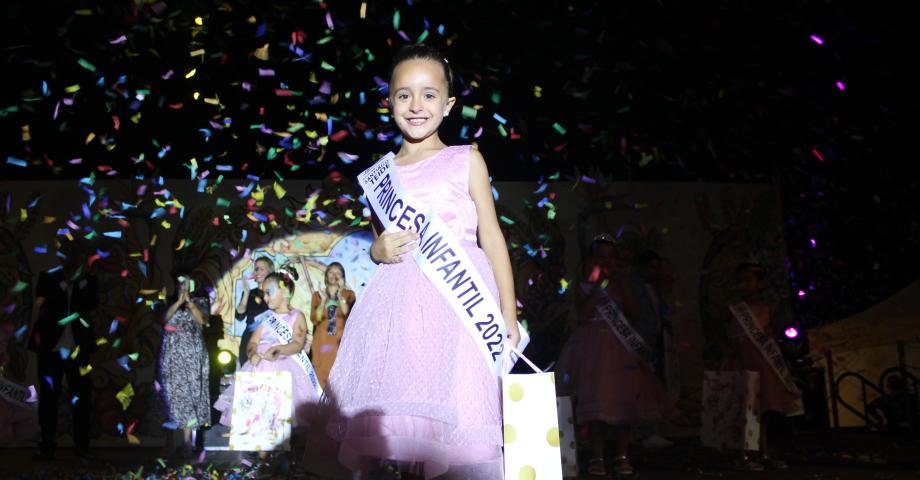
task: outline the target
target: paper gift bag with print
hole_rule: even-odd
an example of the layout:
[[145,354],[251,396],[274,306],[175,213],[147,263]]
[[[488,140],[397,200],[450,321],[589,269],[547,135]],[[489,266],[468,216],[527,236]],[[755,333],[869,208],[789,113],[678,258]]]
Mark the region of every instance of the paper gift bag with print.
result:
[[253,451],[290,450],[290,441],[293,409],[292,390],[292,376],[287,370],[276,372],[239,372],[235,373],[230,436],[229,445],[231,450]]
[[556,397],[557,411],[557,416],[561,456],[561,463],[563,476],[567,478],[578,478],[578,472],[575,429],[572,403],[571,396]]
[[705,446],[718,448],[754,450],[759,450],[760,427],[759,414],[759,400],[760,376],[758,372],[746,371],[705,371],[703,383],[702,414],[702,441]]
[[550,372],[542,372],[519,352],[515,352],[530,365],[538,373],[528,374],[506,374],[502,376],[503,423],[504,429],[504,467],[506,479],[537,480],[562,479],[560,447],[560,433],[557,422],[556,394],[554,374]]

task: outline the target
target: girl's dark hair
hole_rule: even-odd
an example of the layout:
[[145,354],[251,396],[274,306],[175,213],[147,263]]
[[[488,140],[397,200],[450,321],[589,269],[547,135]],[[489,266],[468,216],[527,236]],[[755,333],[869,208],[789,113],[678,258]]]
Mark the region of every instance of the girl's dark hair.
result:
[[422,60],[432,60],[437,62],[442,66],[448,85],[448,97],[453,96],[453,86],[454,80],[452,70],[446,58],[437,50],[429,46],[422,44],[410,44],[402,47],[393,57],[389,78],[392,80],[394,71],[398,65],[404,61],[417,59]]
[[341,263],[337,262],[333,262],[329,264],[328,264],[324,272],[324,275],[327,275],[330,268],[338,266],[342,273],[342,275],[343,281],[347,281],[347,279],[344,267]]
[[299,275],[293,267],[285,266],[267,275],[265,281],[272,280],[279,284],[283,285],[292,295],[295,288],[295,282],[299,279]]

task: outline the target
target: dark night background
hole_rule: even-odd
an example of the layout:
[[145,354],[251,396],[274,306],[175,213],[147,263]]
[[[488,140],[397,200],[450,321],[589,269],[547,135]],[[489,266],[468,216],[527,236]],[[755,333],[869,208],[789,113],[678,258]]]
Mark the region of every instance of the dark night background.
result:
[[[270,1],[68,2],[3,2],[2,44],[4,88],[0,89],[0,178],[10,179],[78,179],[93,172],[97,177],[144,178],[155,176],[189,178],[192,158],[213,177],[322,178],[334,171],[353,177],[371,157],[393,147],[394,127],[378,113],[392,50],[420,38],[443,50],[457,74],[458,106],[479,107],[475,118],[455,112],[442,130],[447,143],[469,142],[481,126],[479,141],[495,180],[580,179],[583,175],[603,181],[769,182],[781,188],[795,308],[807,327],[831,322],[875,304],[917,278],[920,261],[920,214],[914,197],[920,184],[912,173],[918,97],[913,70],[918,44],[914,29],[918,18],[905,2],[697,2],[369,1],[365,20],[359,17],[361,2]],[[333,137],[325,147],[307,136],[308,130]],[[268,44],[267,61],[253,53]],[[260,76],[259,69],[272,69],[275,76]],[[287,140],[274,134],[292,128]]]

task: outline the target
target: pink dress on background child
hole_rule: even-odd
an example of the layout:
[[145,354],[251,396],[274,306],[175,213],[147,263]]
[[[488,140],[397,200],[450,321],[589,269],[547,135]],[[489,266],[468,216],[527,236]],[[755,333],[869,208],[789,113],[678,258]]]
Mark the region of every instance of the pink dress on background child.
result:
[[[796,392],[790,392],[779,377],[744,331],[736,319],[732,318],[729,329],[729,337],[733,344],[738,346],[738,358],[730,360],[724,368],[732,370],[755,371],[760,374],[760,412],[774,411],[786,414],[793,414],[799,412],[802,406],[801,394]],[[772,331],[769,310],[751,307],[751,310],[760,328],[769,335]]]
[[[359,470],[375,459],[387,459],[406,464],[423,464],[426,479],[445,474],[451,477],[503,479],[501,396],[497,381],[473,341],[447,302],[408,254],[400,264],[380,264],[351,312],[343,339],[326,387],[332,411],[327,433],[340,442],[339,459],[348,469]],[[429,158],[410,165],[396,167],[402,187],[435,210],[456,235],[497,301],[499,297],[491,266],[484,252],[477,245],[477,212],[469,193],[469,146],[447,147]]]
[[[255,366],[248,361],[238,370],[242,372],[266,372],[289,371],[292,377],[293,401],[293,427],[307,427],[309,418],[314,414],[320,399],[315,390],[308,376],[298,362],[289,356],[281,355],[274,362],[263,359]],[[214,408],[222,412],[220,423],[231,426],[234,385],[231,383],[214,404]],[[288,342],[277,337],[271,329],[264,325],[259,327],[261,331],[257,350],[261,355],[271,347],[277,345],[283,345]],[[294,323],[300,311],[293,308],[290,312],[283,314],[273,314],[294,332]]]
[[[601,316],[595,311],[593,316],[576,328],[564,346],[556,369],[558,380],[561,375],[560,390],[575,397],[576,422],[583,424],[594,420],[613,425],[639,425],[657,422],[664,418],[667,396],[653,369],[643,364],[640,359],[627,350]],[[583,281],[582,288],[586,290],[592,286]]]

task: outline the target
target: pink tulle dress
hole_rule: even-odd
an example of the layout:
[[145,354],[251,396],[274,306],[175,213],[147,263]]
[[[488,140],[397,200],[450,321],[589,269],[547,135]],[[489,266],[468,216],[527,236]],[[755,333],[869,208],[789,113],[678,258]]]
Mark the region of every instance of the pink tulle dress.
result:
[[[238,370],[244,372],[261,372],[290,371],[293,382],[293,428],[306,427],[310,419],[315,413],[320,398],[306,373],[297,361],[288,356],[282,355],[275,362],[262,359],[255,367],[248,361]],[[222,412],[220,423],[230,427],[232,416],[232,408],[234,387],[232,383],[214,403],[214,408]],[[283,345],[288,342],[279,338],[267,326],[260,326],[260,339],[257,350],[260,354],[275,345]],[[283,314],[273,314],[293,331],[295,322],[300,311],[293,308],[290,312]]]
[[[559,384],[563,392],[575,396],[575,416],[578,423],[582,424],[592,421],[598,421],[613,425],[640,425],[659,421],[665,417],[666,394],[653,369],[641,362],[639,358],[626,349],[605,321],[595,312],[594,316],[581,324],[572,334],[564,346],[556,370],[562,380]],[[582,288],[587,290],[591,284],[583,284]]]
[[[408,254],[401,263],[380,265],[352,310],[327,385],[328,406],[331,412],[326,432],[339,442],[339,461],[351,470],[360,470],[376,459],[388,459],[403,465],[423,466],[424,477],[502,479],[503,475],[501,412],[501,395],[497,382],[470,336],[449,305]],[[499,297],[491,266],[484,252],[477,245],[477,213],[469,192],[469,146],[448,147],[418,163],[396,167],[402,187],[433,208],[457,236],[497,301]]]
[[[791,392],[747,335],[736,319],[732,318],[728,331],[729,338],[738,348],[738,358],[730,359],[724,368],[732,370],[753,371],[760,373],[760,412],[774,411],[789,415],[799,413],[802,408],[801,392]],[[751,306],[751,310],[760,328],[769,335],[772,330],[770,323],[771,313],[769,307],[761,306]]]

